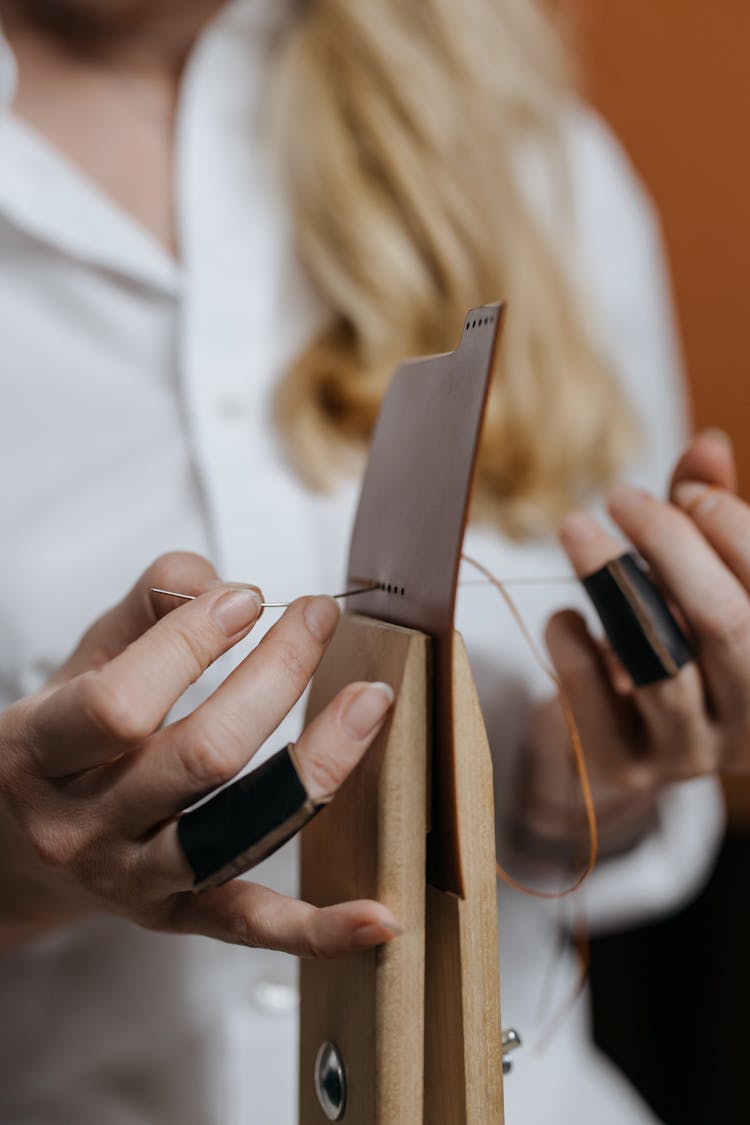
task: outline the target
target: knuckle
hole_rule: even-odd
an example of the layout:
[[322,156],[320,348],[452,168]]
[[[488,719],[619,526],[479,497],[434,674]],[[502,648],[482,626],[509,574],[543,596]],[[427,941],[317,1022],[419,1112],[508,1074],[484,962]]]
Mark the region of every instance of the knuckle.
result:
[[79,820],[73,828],[70,817],[52,817],[47,813],[38,810],[27,821],[26,827],[28,839],[36,855],[46,867],[73,880],[79,887],[101,899],[111,902],[130,900],[127,877],[131,864],[123,863],[112,846],[112,842],[93,819],[82,825]]
[[181,739],[179,745],[179,756],[182,767],[190,782],[197,791],[206,792],[231,780],[238,768],[236,757],[232,750],[233,741],[228,731],[223,736],[221,724],[213,720],[210,725],[206,723],[193,723],[188,734]]
[[170,622],[170,628],[167,634],[171,646],[176,659],[180,665],[184,665],[191,676],[193,681],[198,678],[211,662],[214,654],[210,639],[205,632],[198,628],[189,628]]
[[262,948],[263,944],[251,914],[244,910],[238,909],[230,916],[228,928],[230,941],[235,944],[251,948]]
[[309,915],[301,935],[300,950],[301,956],[319,960],[329,960],[347,950],[342,940],[332,914],[326,907],[314,909]]
[[301,952],[302,956],[317,960],[331,960],[336,955],[336,951],[314,931],[303,938],[303,946]]
[[304,749],[302,753],[298,753],[298,760],[304,775],[305,786],[311,794],[327,796],[336,792],[346,776],[346,771],[342,765],[329,750],[313,747]]
[[85,715],[106,738],[121,743],[130,744],[144,741],[152,732],[151,724],[143,711],[136,707],[126,692],[102,671],[98,670],[83,674],[80,681],[80,703]]
[[29,841],[35,853],[45,866],[58,871],[74,871],[80,858],[82,844],[78,835],[73,831],[68,823],[61,823],[57,819],[42,815],[33,815],[27,822],[27,832]]
[[296,687],[301,687],[307,684],[315,668],[315,660],[306,650],[304,645],[290,640],[283,640],[279,645],[277,652],[277,659],[285,674]]
[[301,941],[299,955],[304,958],[319,960],[330,960],[332,955],[325,946],[313,934],[305,935]]

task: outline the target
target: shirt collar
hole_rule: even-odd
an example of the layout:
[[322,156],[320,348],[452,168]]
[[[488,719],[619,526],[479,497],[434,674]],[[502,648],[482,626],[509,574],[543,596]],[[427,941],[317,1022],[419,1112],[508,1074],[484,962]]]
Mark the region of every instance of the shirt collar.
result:
[[180,282],[180,266],[151,234],[88,179],[41,137],[11,113],[0,114],[0,218],[39,241],[66,255],[125,277],[140,284],[176,295]]
[[[164,248],[126,212],[122,210],[37,133],[14,115],[11,108],[19,73],[14,55],[0,28],[0,217],[62,252],[167,292],[176,293],[180,283],[180,267]],[[206,27],[194,49],[194,58],[201,58],[201,44],[213,35],[234,39],[237,34],[264,41],[276,34],[291,20],[300,0],[230,0]],[[231,75],[215,75],[215,81],[231,81]]]
[[11,111],[17,85],[18,67],[14,54],[0,27],[0,219],[67,255],[122,275],[139,283],[174,294],[179,288],[179,267],[173,258],[153,237],[40,135]]

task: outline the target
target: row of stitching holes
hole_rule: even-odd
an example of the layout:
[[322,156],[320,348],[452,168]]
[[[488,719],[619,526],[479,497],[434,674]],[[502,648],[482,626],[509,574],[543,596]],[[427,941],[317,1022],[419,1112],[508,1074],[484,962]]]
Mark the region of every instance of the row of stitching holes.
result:
[[391,584],[378,583],[377,588],[382,591],[390,594],[394,594],[400,596],[405,596],[405,589]]
[[466,323],[465,330],[479,326],[485,325],[490,323],[494,323],[495,317],[493,316],[487,316],[487,317],[476,319]]

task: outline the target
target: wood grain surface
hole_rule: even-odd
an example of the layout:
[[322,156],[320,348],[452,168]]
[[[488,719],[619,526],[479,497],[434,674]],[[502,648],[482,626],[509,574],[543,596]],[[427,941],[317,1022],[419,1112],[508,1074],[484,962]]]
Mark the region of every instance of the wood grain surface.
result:
[[454,730],[458,831],[464,864],[465,896],[460,899],[428,886],[426,933],[425,1125],[500,1125],[504,1123],[496,875],[492,765],[482,713],[462,639],[456,635],[453,658]]
[[465,864],[465,898],[425,886],[428,785],[429,641],[423,634],[372,620],[345,615],[314,682],[309,714],[316,714],[343,684],[359,678],[386,680],[398,693],[391,721],[332,804],[302,832],[301,897],[320,906],[357,897],[374,897],[386,903],[402,921],[405,932],[382,949],[330,962],[306,961],[301,964],[300,1125],[326,1125],[314,1088],[314,1062],[321,1043],[331,1041],[340,1049],[346,1070],[348,1091],[345,1125],[503,1125],[502,1069],[492,767],[484,725],[463,642],[455,638],[452,677],[458,833]]
[[345,1125],[417,1125],[423,1121],[423,1076],[425,857],[427,793],[427,685],[428,639],[421,633],[367,619],[345,615],[314,681],[309,714],[316,714],[342,685],[356,679],[381,680],[392,685],[398,694],[390,722],[333,802],[302,833],[301,896],[319,906],[365,896],[387,903],[404,926],[404,933],[380,949],[332,961],[302,961],[301,968],[300,1125],[325,1125],[327,1119],[319,1106],[313,1083],[314,1061],[321,1042],[333,1041],[344,1057],[348,1089]]

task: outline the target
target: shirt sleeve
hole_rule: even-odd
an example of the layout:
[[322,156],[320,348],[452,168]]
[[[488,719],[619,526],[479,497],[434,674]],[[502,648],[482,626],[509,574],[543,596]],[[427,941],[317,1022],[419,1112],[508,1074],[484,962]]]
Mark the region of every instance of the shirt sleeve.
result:
[[[654,208],[616,140],[596,115],[582,109],[572,122],[568,141],[583,290],[597,321],[606,355],[630,396],[640,430],[640,443],[626,479],[659,495],[664,495],[673,465],[688,435],[688,415],[681,357],[659,223]],[[581,892],[592,929],[618,928],[670,910],[697,892],[711,870],[723,831],[723,804],[718,783],[712,779],[700,779],[668,787],[661,796],[655,828],[625,855],[601,862]]]

